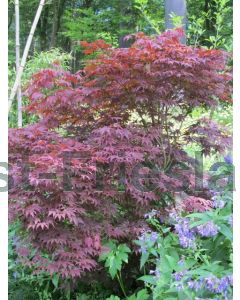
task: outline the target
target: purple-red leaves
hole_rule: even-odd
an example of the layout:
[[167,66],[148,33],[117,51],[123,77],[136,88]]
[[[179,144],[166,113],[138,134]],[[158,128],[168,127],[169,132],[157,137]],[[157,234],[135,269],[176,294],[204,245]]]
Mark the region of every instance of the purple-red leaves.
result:
[[[194,172],[191,159],[183,149],[183,145],[194,142],[201,145],[204,153],[208,154],[212,151],[223,151],[229,144],[229,139],[226,133],[214,123],[206,119],[192,122],[184,127],[185,120],[195,107],[202,106],[209,108],[217,105],[217,98],[230,102],[230,84],[231,76],[225,72],[226,54],[218,50],[209,50],[182,45],[179,41],[182,31],[167,31],[158,37],[149,37],[140,32],[134,36],[135,41],[130,48],[114,49],[102,41],[93,43],[81,42],[88,54],[100,50],[104,50],[81,71],[75,74],[63,71],[59,67],[55,70],[43,70],[36,74],[26,92],[30,101],[27,110],[40,118],[39,123],[20,129],[11,129],[9,135],[9,159],[11,167],[10,174],[14,183],[10,190],[10,220],[20,220],[29,233],[29,241],[37,250],[33,259],[28,263],[36,265],[39,270],[45,270],[51,273],[58,272],[64,277],[78,277],[97,267],[96,259],[101,251],[101,238],[112,238],[131,242],[147,225],[144,220],[144,215],[153,209],[164,211],[177,189],[184,189],[194,196]],[[201,210],[210,208],[211,204],[206,200],[192,196],[185,201],[186,209]],[[50,255],[48,259],[41,257],[42,251]],[[27,260],[27,254],[22,250],[22,254]]]

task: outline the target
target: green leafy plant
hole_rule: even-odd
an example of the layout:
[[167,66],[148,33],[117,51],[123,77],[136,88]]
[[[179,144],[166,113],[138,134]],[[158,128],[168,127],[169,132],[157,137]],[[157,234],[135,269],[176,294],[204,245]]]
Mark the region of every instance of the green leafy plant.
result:
[[[211,49],[219,48],[224,49],[228,51],[232,51],[232,6],[230,0],[213,0],[208,3],[208,5],[200,3],[200,7],[195,6],[195,3],[190,3],[189,6],[188,20],[189,22],[187,30],[188,43],[192,45],[198,46],[202,45],[206,46]],[[192,12],[192,6],[194,9]]]
[[161,30],[163,30],[164,21],[163,18],[156,18],[156,14],[154,17],[154,14],[150,13],[149,8],[149,0],[134,0],[135,6],[140,12],[144,19],[151,27],[155,32],[155,33],[160,34]]
[[182,27],[184,17],[183,16],[179,16],[175,13],[171,13],[170,16],[171,20],[175,29],[176,28]]
[[125,244],[121,244],[117,245],[114,241],[109,241],[105,246],[111,250],[107,251],[101,254],[99,260],[105,262],[105,267],[108,268],[109,274],[110,274],[112,279],[116,277],[119,283],[123,293],[126,297],[126,292],[124,286],[121,273],[123,263],[128,263],[128,256],[131,251],[129,247]]
[[[142,235],[135,243],[141,247],[141,257],[140,266],[144,266],[148,273],[138,279],[144,282],[146,287],[151,289],[153,299],[195,299],[198,297],[212,299],[217,295],[221,300],[232,295],[232,228],[232,193],[227,191],[224,192],[217,192],[213,198],[214,202],[214,209],[205,212],[199,213],[186,214],[182,216],[173,215],[169,220],[169,226],[167,223],[163,224],[153,215],[148,218],[148,222],[155,228],[156,232],[148,232]],[[172,224],[175,224],[173,232]]]

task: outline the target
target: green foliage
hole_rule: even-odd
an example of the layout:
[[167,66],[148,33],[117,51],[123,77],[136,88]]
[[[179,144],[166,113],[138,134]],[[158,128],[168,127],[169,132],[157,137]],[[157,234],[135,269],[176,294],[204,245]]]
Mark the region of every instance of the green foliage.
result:
[[153,1],[151,4],[151,1],[147,0],[134,0],[135,2],[135,6],[140,12],[143,18],[143,20],[139,22],[138,26],[139,26],[140,31],[148,31],[147,27],[150,25],[150,27],[154,32],[155,33],[160,34],[160,33],[164,28],[164,18],[163,1]]
[[70,62],[72,58],[71,54],[63,52],[60,48],[55,48],[51,49],[51,50],[43,52],[36,52],[28,61],[25,67],[23,77],[22,76],[23,81],[22,82],[27,84],[31,78],[33,74],[34,74],[43,69],[52,68],[54,64],[57,64],[61,66],[64,70],[68,70],[70,67]]
[[200,46],[200,40],[205,32],[206,32],[205,25],[205,17],[207,17],[207,14],[204,12],[202,12],[202,15],[198,17],[194,15],[193,16],[189,16],[189,24],[187,32],[188,43],[192,45],[199,46]]
[[53,281],[56,285],[56,281],[55,277],[51,278],[48,274],[43,274],[33,275],[32,269],[22,265],[22,263],[17,259],[16,248],[19,242],[19,235],[22,234],[21,227],[19,223],[15,223],[9,226],[9,247],[8,245],[9,253],[8,261],[9,267],[9,298],[12,300],[33,300],[37,299],[42,300],[52,300],[52,293],[54,289],[52,283]]
[[160,33],[164,28],[164,6],[162,0],[138,0],[132,1],[128,0],[123,2],[116,1],[95,1],[91,7],[76,7],[65,11],[63,26],[63,35],[69,38],[73,41],[85,40],[89,42],[99,39],[104,39],[107,43],[111,43],[114,47],[118,46],[121,38],[126,35],[138,31],[143,31],[147,33]]
[[110,250],[105,252],[100,256],[99,260],[105,262],[105,267],[107,268],[110,275],[113,280],[116,276],[118,281],[124,295],[126,296],[126,294],[124,284],[122,278],[121,272],[123,263],[128,263],[128,256],[131,251],[127,245],[126,244],[122,244],[118,245],[112,240],[110,240],[105,246]]
[[[203,287],[198,290],[190,289],[187,284],[190,278],[196,282],[207,277],[212,278],[213,276],[220,277],[229,275],[232,271],[232,230],[228,220],[232,215],[232,194],[228,192],[224,192],[216,198],[220,201],[224,200],[225,204],[223,208],[217,208],[214,210],[202,213],[196,213],[184,216],[190,221],[189,228],[193,229],[200,225],[206,224],[210,221],[218,226],[218,234],[212,237],[197,237],[195,249],[189,248],[183,249],[178,243],[178,238],[175,232],[169,232],[169,226],[160,224],[156,218],[154,221],[157,226],[159,236],[150,245],[149,240],[150,236],[146,234],[144,239],[145,245],[141,239],[135,242],[145,251],[142,251],[142,257],[148,253],[147,257],[144,261],[145,268],[149,270],[155,267],[155,271],[150,271],[150,273],[139,278],[139,280],[143,281],[146,287],[151,289],[153,299],[195,299],[197,297],[213,299],[216,295]],[[148,220],[153,224],[153,217]],[[222,295],[218,295],[220,299],[224,299]],[[178,273],[180,278],[175,278]],[[164,234],[167,230],[168,234]]]
[[112,278],[112,280],[116,276],[118,272],[120,272],[122,268],[122,264],[128,262],[128,255],[131,251],[127,245],[125,244],[115,245],[117,244],[113,241],[109,241],[105,246],[111,250],[103,253],[100,257],[100,261],[105,261],[105,267],[107,267]]
[[174,28],[177,28],[182,27],[184,17],[183,16],[179,16],[174,13],[171,13],[170,16],[171,19],[173,24]]
[[231,12],[231,7],[229,6],[230,0],[213,0],[213,5],[215,6],[215,10],[213,14],[213,16],[215,20],[215,22],[213,26],[215,30],[215,35],[211,35],[205,40],[209,42],[211,48],[224,48],[229,51],[231,50],[232,41],[231,40],[231,34],[230,37],[230,41],[228,36],[228,41],[224,36],[224,32],[227,28],[232,27],[231,20],[227,19],[227,18]]
[[188,0],[188,28],[187,33],[188,39],[188,43],[192,45],[199,46],[206,46],[211,49],[215,48],[219,48],[224,49],[228,51],[232,51],[232,0],[217,0],[207,1],[208,5],[203,1],[197,1]]
[[110,297],[105,300],[119,300],[121,299],[117,296],[115,296],[111,295]]
[[[143,289],[137,292],[137,293],[130,296],[125,299],[127,300],[147,300],[149,299],[149,295],[146,289]],[[117,296],[110,295],[112,296],[106,299],[107,300],[122,300]]]
[[112,33],[110,27],[107,31],[106,25],[104,21],[104,17],[107,18],[106,12],[101,12],[97,14],[94,12],[93,8],[84,8],[80,9],[76,9],[72,11],[66,11],[64,18],[64,22],[65,30],[63,34],[68,37],[73,41],[86,41],[90,42],[99,39],[104,39],[108,43],[112,44],[114,46],[118,46],[118,37],[116,33]]

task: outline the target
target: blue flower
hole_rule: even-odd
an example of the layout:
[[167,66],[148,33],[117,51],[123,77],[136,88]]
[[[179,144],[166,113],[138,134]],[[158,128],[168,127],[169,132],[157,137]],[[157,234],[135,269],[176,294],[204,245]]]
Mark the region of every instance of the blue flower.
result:
[[195,235],[193,231],[189,228],[189,221],[185,218],[181,218],[179,219],[178,220],[178,224],[175,225],[175,230],[178,235],[179,239],[179,244],[180,242],[181,247],[186,248],[195,248]]
[[173,280],[180,281],[186,273],[187,272],[185,269],[184,271],[174,273],[173,272],[172,277],[175,279]]
[[150,270],[149,273],[150,274],[152,275],[153,274],[158,278],[159,278],[161,274],[159,270],[155,269],[157,270]]
[[155,243],[157,241],[158,237],[159,236],[157,232],[152,232],[150,235],[149,239],[153,242]]
[[220,281],[217,277],[213,276],[212,276],[205,278],[205,288],[211,292],[217,292],[218,284],[219,286]]
[[181,246],[181,247],[186,248],[195,248],[195,237],[194,239],[184,236],[179,236],[179,242]]
[[218,233],[218,231],[219,227],[215,225],[212,221],[210,221],[206,223],[198,226],[196,227],[197,233],[204,237],[212,237],[217,235]]
[[199,280],[191,280],[187,282],[188,287],[193,290],[197,291],[203,288],[208,291],[212,293],[219,294],[224,294],[226,300],[228,288],[233,285],[232,280],[232,275],[228,275],[221,278],[217,278],[216,276],[211,276],[203,278],[202,278]]
[[233,215],[231,215],[228,220],[229,225],[232,227],[233,227]]
[[214,200],[213,205],[214,208],[218,208],[222,209],[225,205],[226,204],[225,201],[221,200]]
[[224,159],[224,160],[227,164],[232,165],[233,163],[233,161],[231,155],[230,156],[229,154],[225,156]]

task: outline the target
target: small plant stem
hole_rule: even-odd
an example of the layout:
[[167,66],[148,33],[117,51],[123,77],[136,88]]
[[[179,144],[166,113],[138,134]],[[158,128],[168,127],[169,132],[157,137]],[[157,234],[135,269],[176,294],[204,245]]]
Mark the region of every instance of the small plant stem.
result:
[[121,275],[121,272],[117,273],[117,278],[120,285],[122,291],[125,297],[127,298],[127,294],[126,294],[124,286]]

